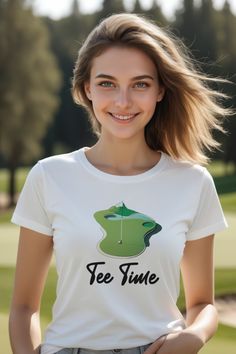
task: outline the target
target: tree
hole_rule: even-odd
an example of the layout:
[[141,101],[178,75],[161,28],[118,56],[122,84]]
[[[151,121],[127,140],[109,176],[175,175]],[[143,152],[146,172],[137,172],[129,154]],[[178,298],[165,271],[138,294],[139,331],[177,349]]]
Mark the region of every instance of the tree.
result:
[[0,0],[1,13],[0,18],[0,29],[1,33],[0,46],[1,50],[0,57],[0,152],[6,162],[9,173],[9,190],[10,204],[14,205],[15,187],[15,173],[18,166],[24,163],[30,163],[35,159],[39,157],[41,152],[41,141],[58,105],[57,93],[60,86],[60,74],[54,57],[49,48],[49,38],[47,30],[40,19],[33,16],[31,7],[26,7],[25,0]]
[[201,6],[199,11],[198,20],[199,29],[197,39],[197,46],[201,54],[202,59],[203,59],[207,62],[212,62],[216,60],[217,56],[217,32],[215,20],[216,20],[216,11],[213,6],[212,0],[202,0]]
[[221,12],[219,13],[221,21],[218,25],[218,43],[219,41],[218,55],[221,59],[221,62],[225,65],[223,65],[227,72],[234,74],[235,72],[236,48],[235,36],[236,30],[236,17],[232,13],[228,1],[225,1],[224,6]]
[[217,38],[216,15],[216,11],[213,6],[212,0],[202,0],[199,7],[194,7],[194,0],[184,0],[183,4],[183,8],[176,13],[176,20],[175,25],[180,35],[185,43],[191,50],[193,54],[196,58],[202,62],[202,68],[208,72],[212,69],[209,67],[209,63],[215,61],[217,54]]
[[75,104],[72,99],[71,90],[71,79],[73,75],[73,70],[78,51],[82,43],[90,31],[96,24],[96,15],[91,14],[87,15],[80,14],[75,15],[73,11],[70,15],[59,20],[55,21],[49,18],[43,18],[50,32],[51,46],[53,52],[57,58],[59,66],[63,74],[63,83],[59,92],[61,104],[58,110],[43,142],[46,156],[77,149],[82,146],[89,146],[94,143],[95,137],[92,133],[89,121],[85,110]]
[[161,7],[158,5],[157,0],[153,0],[153,1],[152,5],[150,9],[146,11],[147,16],[148,16],[156,22],[157,22],[158,25],[166,26],[168,23],[167,19],[165,17],[162,12]]
[[99,13],[99,18],[104,18],[109,16],[110,15],[117,13],[125,12],[125,10],[124,5],[122,0],[103,0],[102,6],[102,10]]
[[183,8],[178,12],[178,21],[177,26],[184,40],[187,45],[193,47],[196,40],[197,30],[197,12],[195,7],[194,6],[194,0],[184,0],[183,4]]
[[79,17],[80,13],[79,7],[78,0],[73,0],[72,4],[72,8],[71,15],[75,17]]
[[[235,40],[236,28],[236,18],[232,13],[228,1],[226,1],[222,10],[219,14],[220,19],[219,23],[218,38],[219,44],[218,55],[220,64],[219,69],[220,76],[228,78],[234,85],[224,85],[224,92],[228,92],[230,99],[229,103],[232,107],[236,107],[236,80],[235,73],[236,51],[236,44]],[[226,129],[229,133],[226,139],[225,136],[225,157],[224,155],[225,162],[232,162],[235,167],[236,172],[236,124],[235,117],[233,117],[226,122]]]
[[134,5],[133,10],[132,12],[138,14],[143,13],[143,9],[141,5],[139,0],[135,0],[135,1]]

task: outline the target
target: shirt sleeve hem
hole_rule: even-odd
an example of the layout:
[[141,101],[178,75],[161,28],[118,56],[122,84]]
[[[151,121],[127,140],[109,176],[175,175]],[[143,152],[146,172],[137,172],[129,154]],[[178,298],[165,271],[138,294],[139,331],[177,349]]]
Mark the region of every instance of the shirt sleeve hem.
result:
[[219,223],[197,230],[191,233],[187,234],[187,240],[192,241],[190,240],[195,240],[203,238],[216,233],[217,232],[222,231],[228,227],[228,225],[226,221],[224,220]]
[[48,236],[52,236],[52,229],[49,228],[34,221],[26,219],[18,215],[14,214],[11,219],[11,222],[19,226],[25,227],[37,232],[42,233]]

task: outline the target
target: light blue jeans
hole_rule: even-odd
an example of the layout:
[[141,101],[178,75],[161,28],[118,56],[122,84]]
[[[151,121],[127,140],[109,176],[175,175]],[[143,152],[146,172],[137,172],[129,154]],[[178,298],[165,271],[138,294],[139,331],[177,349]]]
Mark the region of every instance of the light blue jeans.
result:
[[66,348],[61,350],[54,354],[112,354],[116,353],[125,354],[143,354],[146,349],[151,345],[149,344],[143,346],[126,349],[122,349],[104,350],[92,350],[80,348],[81,349],[75,348]]

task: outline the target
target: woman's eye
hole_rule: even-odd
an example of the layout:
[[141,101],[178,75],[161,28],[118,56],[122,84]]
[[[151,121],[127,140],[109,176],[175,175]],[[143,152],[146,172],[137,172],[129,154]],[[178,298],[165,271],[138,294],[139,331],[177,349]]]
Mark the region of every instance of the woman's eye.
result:
[[135,87],[140,88],[147,88],[149,85],[145,82],[139,82],[135,84]]
[[111,82],[107,81],[102,81],[104,82],[100,82],[99,85],[100,86],[105,87],[109,87],[107,88],[112,87],[115,85]]

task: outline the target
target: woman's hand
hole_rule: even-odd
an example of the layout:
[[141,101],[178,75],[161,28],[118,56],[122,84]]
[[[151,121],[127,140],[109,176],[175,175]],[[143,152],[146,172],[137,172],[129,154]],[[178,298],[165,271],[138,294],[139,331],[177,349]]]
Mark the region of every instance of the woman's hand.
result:
[[151,345],[148,348],[143,354],[197,354],[204,344],[200,338],[186,329],[181,332],[168,334],[159,338]]

